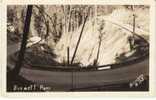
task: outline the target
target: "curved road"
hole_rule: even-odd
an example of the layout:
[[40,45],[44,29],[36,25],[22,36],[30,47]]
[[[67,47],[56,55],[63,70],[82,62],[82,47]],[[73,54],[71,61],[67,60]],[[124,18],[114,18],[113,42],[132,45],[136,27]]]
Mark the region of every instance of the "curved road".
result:
[[[35,69],[21,68],[21,70],[20,75],[21,75],[27,79],[38,84],[43,84],[47,86],[51,86],[52,88],[52,90],[61,90],[66,91],[70,90],[74,88],[82,88],[95,86],[99,86],[113,84],[117,84],[121,83],[130,82],[134,81],[138,76],[142,74],[146,76],[147,75],[149,75],[149,59],[148,57],[139,62],[119,68],[106,70],[87,71],[75,71],[73,72],[69,71],[63,72],[65,71],[51,71]],[[7,51],[8,62],[7,64],[10,68],[12,65],[10,58],[9,60],[9,56],[10,56],[16,52],[19,51],[19,44],[15,44],[15,45],[8,46]]]

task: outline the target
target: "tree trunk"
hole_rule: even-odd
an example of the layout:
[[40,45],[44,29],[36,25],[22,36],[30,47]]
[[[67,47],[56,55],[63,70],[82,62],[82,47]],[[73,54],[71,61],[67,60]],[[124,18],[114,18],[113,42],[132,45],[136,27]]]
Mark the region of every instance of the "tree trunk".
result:
[[[87,14],[85,17],[84,21],[80,34],[78,41],[76,45],[76,47],[74,53],[72,57],[71,64],[73,64],[74,59],[76,55],[77,50],[81,39],[82,35],[86,22],[89,15],[89,14],[88,12]],[[90,9],[90,8],[88,8],[88,11],[89,13]]]
[[96,59],[94,63],[94,65],[97,65],[98,63],[100,51],[102,39],[100,39],[99,42],[98,50]]
[[24,26],[23,33],[23,37],[22,41],[21,46],[18,57],[18,60],[16,64],[14,70],[13,68],[13,72],[15,76],[18,75],[22,66],[24,58],[24,55],[26,48],[28,36],[30,25],[32,13],[32,10],[33,6],[32,5],[28,5],[27,10],[25,21]]

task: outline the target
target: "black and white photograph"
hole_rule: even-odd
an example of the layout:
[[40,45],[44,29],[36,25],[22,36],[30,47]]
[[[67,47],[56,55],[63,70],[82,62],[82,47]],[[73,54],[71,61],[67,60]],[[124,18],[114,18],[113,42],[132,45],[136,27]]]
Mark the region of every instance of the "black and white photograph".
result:
[[82,92],[133,92],[148,92],[150,89],[150,70],[150,61],[149,57],[150,51],[150,19],[150,5],[126,5],[88,4],[37,4],[30,4],[20,5],[11,4],[7,5],[6,18],[7,51],[6,78],[6,91],[10,93],[11,92]]

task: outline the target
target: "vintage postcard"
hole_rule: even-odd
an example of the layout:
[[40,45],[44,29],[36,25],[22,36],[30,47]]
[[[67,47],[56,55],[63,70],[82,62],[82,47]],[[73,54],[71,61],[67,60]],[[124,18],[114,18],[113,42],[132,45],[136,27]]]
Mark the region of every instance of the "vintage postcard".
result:
[[124,96],[152,96],[156,93],[154,84],[156,68],[154,64],[155,56],[155,12],[155,0],[133,0],[104,0],[77,0],[79,1],[65,0],[60,1],[54,0],[10,0],[6,1],[2,0],[1,9],[2,12],[1,19],[1,36],[2,74],[2,90],[2,94],[6,96],[50,96],[61,95],[65,96],[68,95],[73,96],[92,95],[96,96],[100,95],[111,96],[115,95]]

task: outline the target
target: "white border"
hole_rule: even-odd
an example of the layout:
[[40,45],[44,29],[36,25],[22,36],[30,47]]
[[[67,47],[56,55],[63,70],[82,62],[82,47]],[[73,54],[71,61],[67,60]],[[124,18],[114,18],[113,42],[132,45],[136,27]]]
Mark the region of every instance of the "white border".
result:
[[[81,96],[85,97],[106,96],[116,96],[125,97],[129,96],[138,97],[143,97],[154,96],[156,93],[156,87],[154,83],[156,83],[156,77],[155,79],[156,73],[155,75],[156,71],[155,65],[156,65],[155,61],[156,59],[156,55],[155,51],[156,49],[155,42],[156,44],[155,25],[155,9],[156,9],[154,0],[7,0],[5,1],[3,0],[1,6],[1,33],[3,34],[0,35],[1,37],[0,43],[1,51],[2,58],[0,58],[2,71],[1,79],[4,80],[0,83],[2,83],[1,88],[1,93],[3,96],[16,97],[21,97],[26,96],[24,97],[36,96],[43,97],[41,96],[47,97],[51,96],[56,97],[83,97]],[[7,93],[6,90],[6,50],[7,52],[6,47],[6,14],[7,8],[6,10],[6,5],[24,5],[26,4],[45,4],[49,5],[54,4],[92,4],[111,5],[150,5],[150,47],[150,91],[148,92],[106,92],[41,92],[37,92],[31,93],[33,92],[26,93],[28,92],[22,93]]]
[[4,2],[8,4],[108,4],[106,5],[111,4],[109,5],[116,4],[114,5],[118,4],[121,5],[130,4],[134,4],[138,5],[136,4],[142,5],[140,4],[145,5],[147,5],[152,4],[150,3],[154,1],[152,0],[4,0],[1,2]]

